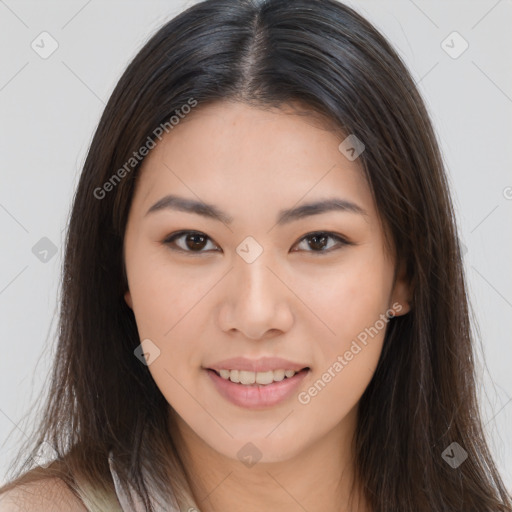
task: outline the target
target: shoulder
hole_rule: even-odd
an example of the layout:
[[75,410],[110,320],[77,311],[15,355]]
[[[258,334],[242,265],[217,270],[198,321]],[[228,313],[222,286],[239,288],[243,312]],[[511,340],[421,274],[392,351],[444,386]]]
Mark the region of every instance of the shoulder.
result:
[[55,477],[50,477],[27,483],[21,483],[0,494],[0,512],[87,512],[87,510],[81,501],[72,491],[62,479]]

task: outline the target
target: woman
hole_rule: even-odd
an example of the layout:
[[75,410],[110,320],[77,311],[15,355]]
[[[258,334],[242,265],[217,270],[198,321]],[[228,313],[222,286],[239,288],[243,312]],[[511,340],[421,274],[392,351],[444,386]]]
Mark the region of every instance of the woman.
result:
[[207,1],[196,4],[161,28],[129,65],[110,98],[91,145],[74,200],[66,246],[59,342],[47,408],[29,455],[37,459],[40,443],[54,451],[54,460],[31,472],[27,463],[4,491],[1,511],[23,501],[24,510],[201,510],[305,510],[375,512],[512,511],[512,504],[487,447],[477,407],[470,326],[461,255],[443,163],[428,115],[409,72],[384,37],[352,9],[332,0]]

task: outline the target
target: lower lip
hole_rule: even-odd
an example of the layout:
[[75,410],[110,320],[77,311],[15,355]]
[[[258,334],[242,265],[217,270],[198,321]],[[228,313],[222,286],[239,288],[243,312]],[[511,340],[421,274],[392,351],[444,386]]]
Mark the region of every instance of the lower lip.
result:
[[261,409],[276,405],[284,401],[292,395],[297,389],[309,371],[308,368],[297,373],[292,377],[266,385],[245,385],[231,382],[229,379],[223,379],[214,371],[207,368],[207,372],[212,380],[218,392],[225,398],[232,403],[238,406],[251,409]]

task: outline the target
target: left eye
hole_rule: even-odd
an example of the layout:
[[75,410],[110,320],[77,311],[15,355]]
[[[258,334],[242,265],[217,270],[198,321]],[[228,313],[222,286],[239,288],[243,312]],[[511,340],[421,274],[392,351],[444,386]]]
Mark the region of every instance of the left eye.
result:
[[[215,246],[207,235],[201,232],[191,231],[183,231],[171,235],[163,241],[163,244],[170,245],[172,250],[178,250],[184,252],[195,253],[210,252],[202,249],[210,242]],[[314,232],[308,234],[301,238],[298,245],[304,243],[313,250],[305,252],[321,253],[332,252],[332,243],[329,247],[328,239],[335,240],[340,247],[353,244],[339,235],[328,232]],[[184,244],[178,244],[177,241],[184,241]],[[171,246],[175,244],[176,248]],[[297,252],[295,249],[293,252]]]
[[[333,245],[341,247],[347,245],[352,245],[347,240],[339,235],[333,233],[327,232],[315,232],[304,236],[300,241],[300,243],[306,243],[308,247],[316,249],[314,250],[305,252],[323,253],[330,252],[336,248],[333,249]],[[333,240],[338,243],[329,245],[328,242],[329,239]]]

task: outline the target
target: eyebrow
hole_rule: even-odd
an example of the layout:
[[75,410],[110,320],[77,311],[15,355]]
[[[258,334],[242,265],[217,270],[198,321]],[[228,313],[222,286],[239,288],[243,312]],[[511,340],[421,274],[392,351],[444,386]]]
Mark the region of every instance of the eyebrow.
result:
[[[355,213],[360,215],[367,216],[368,214],[363,208],[352,202],[341,198],[331,198],[307,203],[295,208],[281,210],[278,215],[276,223],[279,225],[284,225],[303,218],[332,211],[338,211]],[[196,214],[222,222],[229,225],[234,221],[233,217],[219,209],[217,206],[199,201],[174,195],[166,195],[149,208],[145,215],[169,209],[172,210]]]

